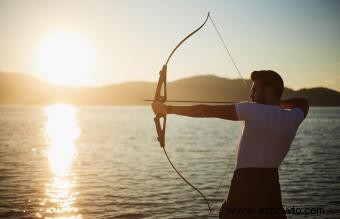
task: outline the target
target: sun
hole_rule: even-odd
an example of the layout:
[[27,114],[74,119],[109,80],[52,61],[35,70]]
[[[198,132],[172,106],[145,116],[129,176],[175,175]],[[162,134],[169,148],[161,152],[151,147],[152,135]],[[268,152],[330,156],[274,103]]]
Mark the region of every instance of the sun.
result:
[[56,31],[47,36],[41,43],[38,49],[37,62],[38,70],[42,77],[44,79],[50,82],[61,85],[78,86],[88,83],[89,75],[93,67],[94,59],[93,50],[89,42],[85,40],[82,36],[74,32],[60,31]]

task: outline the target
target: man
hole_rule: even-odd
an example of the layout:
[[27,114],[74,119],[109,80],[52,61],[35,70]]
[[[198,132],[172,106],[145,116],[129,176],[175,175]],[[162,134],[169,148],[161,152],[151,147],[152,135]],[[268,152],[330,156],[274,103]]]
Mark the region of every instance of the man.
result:
[[[306,116],[309,109],[308,101],[301,98],[296,98],[280,101],[284,88],[283,80],[276,72],[269,70],[253,71],[251,75],[252,85],[250,97],[252,102],[243,102],[230,105],[205,105],[183,106],[171,106],[158,102],[154,102],[152,106],[153,110],[156,114],[174,114],[193,117],[211,117],[237,121],[244,121],[244,127],[237,154],[237,161],[229,192],[220,210],[219,218],[287,218],[282,210],[281,192],[279,182],[278,169],[287,153],[299,126]],[[244,208],[255,209],[254,213],[232,213],[227,210],[233,208]]]

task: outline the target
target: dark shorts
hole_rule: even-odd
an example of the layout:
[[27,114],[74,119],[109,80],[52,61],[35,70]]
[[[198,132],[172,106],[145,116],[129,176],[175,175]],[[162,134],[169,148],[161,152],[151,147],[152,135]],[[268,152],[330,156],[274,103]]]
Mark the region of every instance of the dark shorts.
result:
[[219,219],[229,218],[286,218],[285,214],[282,211],[281,191],[280,188],[278,170],[277,168],[241,168],[234,171],[234,173],[227,199],[223,204],[220,210]]

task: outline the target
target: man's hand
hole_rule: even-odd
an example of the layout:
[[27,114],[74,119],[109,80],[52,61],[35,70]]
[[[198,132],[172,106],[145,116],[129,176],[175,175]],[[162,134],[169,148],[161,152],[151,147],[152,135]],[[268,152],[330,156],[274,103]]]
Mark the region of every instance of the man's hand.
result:
[[158,114],[162,115],[166,115],[167,113],[166,105],[164,103],[157,101],[152,103],[152,108],[153,112],[157,115]]

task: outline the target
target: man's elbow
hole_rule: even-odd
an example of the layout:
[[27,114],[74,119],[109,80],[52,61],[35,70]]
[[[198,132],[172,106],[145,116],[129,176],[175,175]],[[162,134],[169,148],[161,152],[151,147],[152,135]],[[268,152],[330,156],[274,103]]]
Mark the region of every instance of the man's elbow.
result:
[[219,116],[217,117],[219,118],[227,120],[236,121],[238,121],[238,117],[236,111],[235,105],[231,104],[233,105],[226,105],[221,107],[223,107]]
[[301,108],[303,111],[304,113],[304,117],[305,119],[309,111],[309,103],[307,99],[302,99]]

